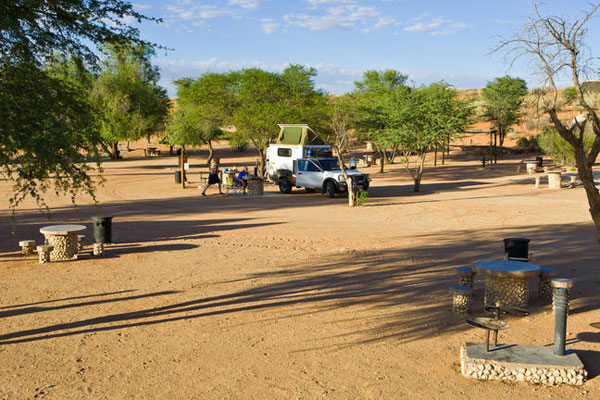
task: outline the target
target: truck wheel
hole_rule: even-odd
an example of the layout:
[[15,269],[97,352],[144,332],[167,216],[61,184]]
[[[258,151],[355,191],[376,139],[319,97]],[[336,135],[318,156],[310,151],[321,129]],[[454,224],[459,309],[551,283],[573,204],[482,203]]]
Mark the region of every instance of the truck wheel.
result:
[[326,193],[328,198],[334,198],[336,193],[335,183],[331,181],[328,181],[326,187]]
[[279,179],[279,188],[281,193],[287,194],[291,193],[292,187],[291,183],[288,178],[287,178],[284,177]]

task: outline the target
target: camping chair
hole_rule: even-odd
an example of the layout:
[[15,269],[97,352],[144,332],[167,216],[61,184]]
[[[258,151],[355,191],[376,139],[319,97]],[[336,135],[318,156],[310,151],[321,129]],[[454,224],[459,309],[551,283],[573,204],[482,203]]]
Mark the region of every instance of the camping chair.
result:
[[225,184],[225,194],[228,195],[236,195],[238,196],[243,195],[243,188],[241,184],[235,180],[235,174],[233,173],[227,173],[225,179],[224,186]]

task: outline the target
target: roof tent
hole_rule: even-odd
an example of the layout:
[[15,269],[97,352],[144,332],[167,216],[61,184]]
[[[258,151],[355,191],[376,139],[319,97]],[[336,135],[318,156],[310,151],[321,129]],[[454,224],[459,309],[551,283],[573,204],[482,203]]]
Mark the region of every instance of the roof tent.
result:
[[325,145],[324,141],[306,124],[279,124],[280,130],[278,138],[276,143],[280,144],[297,145]]

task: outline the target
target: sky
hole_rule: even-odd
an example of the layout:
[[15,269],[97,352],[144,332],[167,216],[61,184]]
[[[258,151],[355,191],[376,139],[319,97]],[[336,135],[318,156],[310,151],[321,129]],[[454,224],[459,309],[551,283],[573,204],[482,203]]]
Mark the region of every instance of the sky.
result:
[[[507,74],[525,79],[530,88],[540,86],[532,67],[526,64],[518,64],[509,69],[500,54],[491,54],[492,48],[502,39],[510,38],[522,26],[533,11],[533,2],[526,0],[237,0],[141,0],[132,3],[138,12],[164,20],[160,25],[152,22],[134,23],[144,39],[160,44],[172,50],[159,50],[154,61],[161,69],[161,85],[167,88],[171,97],[176,95],[173,80],[184,77],[196,78],[207,72],[224,72],[243,68],[256,67],[271,71],[281,71],[291,63],[317,68],[316,86],[332,94],[342,94],[351,90],[366,70],[394,69],[408,75],[410,83],[418,85],[444,80],[459,89],[480,88],[493,79]],[[574,18],[580,17],[589,6],[588,0],[547,0],[539,7],[544,13]],[[600,14],[589,21],[590,43],[600,35]]]

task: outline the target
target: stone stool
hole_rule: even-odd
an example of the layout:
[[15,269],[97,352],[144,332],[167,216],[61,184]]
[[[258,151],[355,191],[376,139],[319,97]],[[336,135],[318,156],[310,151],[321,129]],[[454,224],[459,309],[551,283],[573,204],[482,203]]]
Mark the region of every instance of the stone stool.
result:
[[552,303],[553,295],[552,282],[552,278],[557,274],[557,270],[555,268],[545,267],[541,267],[540,271],[538,290],[538,299],[543,301],[544,304],[548,304]]
[[39,245],[37,246],[37,250],[39,258],[39,263],[43,264],[44,263],[49,263],[51,260],[50,254],[53,250],[55,246],[45,244],[43,245]]
[[93,251],[93,255],[97,257],[100,257],[104,255],[104,243],[94,243]]
[[459,285],[471,287],[473,286],[474,277],[475,273],[471,267],[459,267],[458,269],[457,267],[457,272],[459,279]]
[[78,252],[79,252],[83,251],[84,247],[84,245],[85,235],[79,235],[77,236],[78,242]]
[[[554,278],[551,282],[552,286],[555,290],[559,288],[565,288],[567,292],[567,301],[568,303],[569,299],[570,289],[574,286],[574,282],[572,279],[562,278]],[[568,305],[569,305],[567,302],[567,312],[568,314]],[[553,311],[554,309],[554,299],[553,301]]]
[[472,288],[468,286],[459,285],[455,285],[451,287],[449,292],[453,295],[453,313],[458,314],[465,314],[469,313],[472,294]]
[[550,189],[561,189],[561,171],[548,171],[548,184]]
[[535,180],[534,187],[535,189],[539,189],[540,187],[541,178],[538,174],[536,177],[535,175]]
[[576,186],[576,177],[574,176],[570,176],[570,180],[569,185],[570,188],[575,188]]
[[32,254],[34,250],[35,242],[34,240],[25,240],[19,242],[19,245],[22,249],[22,254],[25,256]]

